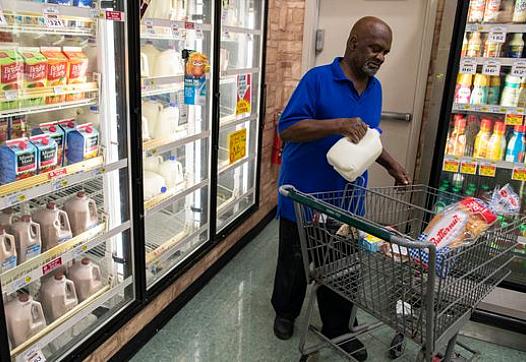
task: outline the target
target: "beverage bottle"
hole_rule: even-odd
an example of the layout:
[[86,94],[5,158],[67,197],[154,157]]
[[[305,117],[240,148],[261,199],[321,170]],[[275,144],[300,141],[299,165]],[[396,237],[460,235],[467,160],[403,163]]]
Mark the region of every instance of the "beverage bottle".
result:
[[524,47],[524,42],[522,33],[514,33],[511,40],[508,45],[507,57],[512,58],[521,58],[523,53]]
[[516,77],[508,74],[505,79],[505,85],[501,96],[500,105],[503,106],[516,107],[518,103],[519,90],[521,81],[520,77]]
[[513,19],[511,20],[515,23],[522,23],[526,22],[526,0],[516,0],[515,2],[515,6],[513,14]]
[[517,107],[526,107],[526,77],[524,78],[522,78],[522,83],[521,81],[519,92],[517,105],[519,106]]
[[482,54],[483,57],[487,57],[496,58],[501,56],[502,44],[497,42],[491,41],[490,37],[487,37],[484,44],[484,48]]
[[480,32],[476,31],[472,33],[468,43],[467,54],[466,52],[467,57],[480,57],[481,55],[481,50],[482,42]]
[[491,135],[492,120],[486,118],[482,118],[480,129],[475,139],[474,148],[474,152],[473,157],[482,159],[486,158],[487,148]]
[[464,34],[462,46],[461,53],[461,57],[465,57],[467,55],[468,41],[466,34],[465,32]]
[[471,0],[469,5],[468,22],[473,23],[481,22],[482,21],[484,17],[484,13],[486,2],[485,0]]
[[457,83],[455,93],[454,102],[461,104],[469,104],[471,95],[472,75],[470,74],[459,74],[457,78]]
[[477,105],[483,104],[487,104],[488,95],[489,89],[489,77],[485,75],[481,74],[475,74],[473,91],[471,91],[470,104]]
[[490,105],[497,105],[499,104],[500,96],[500,76],[490,76],[490,85],[488,89],[488,93],[487,102]]
[[476,192],[476,185],[472,183],[470,183],[463,194],[467,197],[474,197]]
[[445,209],[445,208],[448,204],[449,198],[447,197],[447,193],[448,187],[446,186],[440,186],[437,195],[437,200],[434,205],[433,210],[435,213],[438,213]]
[[466,119],[462,117],[455,118],[454,128],[449,139],[450,145],[448,152],[448,155],[460,157],[464,156],[466,141],[465,131],[466,125]]
[[452,187],[453,191],[454,189],[458,189],[460,191],[458,191],[459,193],[462,189],[464,182],[464,175],[458,173],[453,175]]
[[488,143],[486,158],[492,160],[498,161],[499,160],[503,160],[506,152],[506,136],[505,138],[506,127],[503,122],[495,122],[493,133]]
[[498,17],[501,3],[501,0],[487,0],[485,5],[485,9],[484,13],[483,22],[489,23],[493,22],[497,22]]
[[522,125],[514,126],[514,131],[509,141],[507,146],[505,160],[509,162],[524,162],[524,154],[525,148],[524,135],[526,127]]

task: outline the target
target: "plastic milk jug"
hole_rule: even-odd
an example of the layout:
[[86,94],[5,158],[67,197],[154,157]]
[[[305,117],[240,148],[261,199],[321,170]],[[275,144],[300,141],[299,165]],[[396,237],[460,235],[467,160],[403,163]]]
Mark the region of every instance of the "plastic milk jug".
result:
[[11,208],[7,208],[1,211],[0,212],[0,226],[5,226],[3,227],[9,228],[15,220],[15,217],[12,209]]
[[102,276],[100,267],[88,258],[84,258],[79,262],[75,261],[72,267],[69,268],[68,276],[70,280],[74,282],[79,302],[82,302],[102,288]]
[[5,232],[5,228],[0,225],[0,272],[4,272],[17,266],[17,260],[16,245],[14,236],[9,234]]
[[58,273],[52,278],[47,278],[42,284],[40,290],[40,294],[46,316],[49,322],[51,322],[57,319],[72,309],[78,304],[78,300],[74,283],[70,280],[67,279],[63,273]]
[[19,265],[20,264],[40,254],[41,252],[41,226],[33,221],[30,215],[23,215],[19,221],[13,223],[10,230],[15,237],[18,260]]
[[21,294],[5,305],[6,324],[12,347],[17,347],[31,337],[46,327],[46,322],[43,311],[42,305],[27,294]]
[[362,175],[376,160],[382,152],[383,148],[378,130],[373,129],[368,129],[366,134],[362,140],[357,144],[353,143],[345,137],[336,142],[327,153],[327,160],[342,177],[351,182]]
[[176,186],[181,185],[184,181],[184,174],[182,164],[176,160],[174,156],[170,156],[169,159],[160,164],[158,173],[165,179],[166,185],[169,188],[176,188]]
[[98,224],[98,215],[97,206],[94,200],[90,198],[83,192],[78,192],[74,197],[70,199],[64,204],[64,208],[68,215],[73,235],[76,236],[84,232]]
[[56,204],[53,201],[47,204],[46,208],[36,211],[33,215],[33,220],[40,224],[42,236],[43,251],[49,250],[72,237],[72,233],[68,216],[66,212],[57,208]]

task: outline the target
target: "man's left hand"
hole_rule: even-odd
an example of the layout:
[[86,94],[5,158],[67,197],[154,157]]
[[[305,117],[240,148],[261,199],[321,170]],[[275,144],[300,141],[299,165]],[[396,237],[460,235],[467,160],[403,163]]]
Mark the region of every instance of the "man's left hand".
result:
[[397,162],[395,162],[392,166],[387,169],[388,173],[395,179],[395,186],[405,186],[411,184],[411,179],[404,167]]

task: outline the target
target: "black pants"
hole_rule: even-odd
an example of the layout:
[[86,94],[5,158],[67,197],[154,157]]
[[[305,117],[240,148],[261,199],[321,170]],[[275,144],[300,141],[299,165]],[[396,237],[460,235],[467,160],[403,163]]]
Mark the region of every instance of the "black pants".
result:
[[[272,304],[277,315],[292,320],[296,319],[300,314],[305,296],[307,284],[301,251],[299,232],[296,224],[281,217],[279,228],[279,252],[272,299]],[[331,338],[344,334],[349,332],[349,325],[353,304],[327,288],[322,286],[317,290],[317,296],[320,315],[323,324],[322,333]]]

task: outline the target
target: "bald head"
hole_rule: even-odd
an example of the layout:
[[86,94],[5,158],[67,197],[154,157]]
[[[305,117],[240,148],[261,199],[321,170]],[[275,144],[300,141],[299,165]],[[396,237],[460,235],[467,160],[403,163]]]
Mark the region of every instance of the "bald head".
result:
[[379,70],[391,48],[392,38],[392,31],[388,24],[378,18],[371,16],[360,18],[354,25],[348,39],[345,53],[344,60],[358,76],[373,76]]

